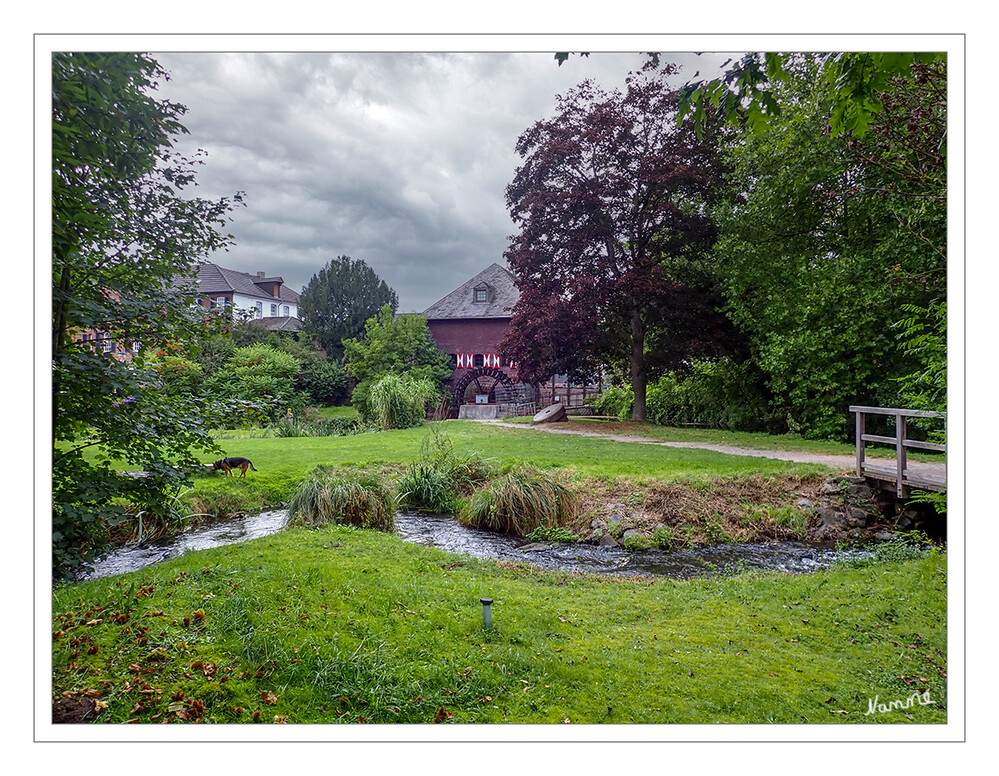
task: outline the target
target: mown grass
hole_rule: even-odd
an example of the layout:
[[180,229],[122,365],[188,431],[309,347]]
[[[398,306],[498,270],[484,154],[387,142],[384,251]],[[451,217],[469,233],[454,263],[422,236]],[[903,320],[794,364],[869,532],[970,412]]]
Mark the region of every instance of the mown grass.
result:
[[[756,574],[682,581],[581,576],[476,560],[405,542],[390,534],[340,526],[314,530],[298,528],[246,543],[197,552],[123,576],[57,587],[53,597],[53,699],[98,707],[97,722],[300,723],[943,723],[947,715],[945,555],[924,555],[884,564],[836,568],[809,575]],[[866,716],[870,699],[904,700],[917,691],[935,703]],[[479,597],[492,597],[492,629],[484,630]]]
[[[788,451],[855,456],[855,445],[826,440],[807,439],[795,434],[773,434],[694,427],[679,427],[663,426],[649,422],[590,419],[581,416],[570,418],[558,427],[570,430],[619,436],[641,437],[669,442],[691,442],[720,445],[759,450]],[[893,448],[869,444],[866,449],[868,456],[887,458],[896,456]],[[931,461],[943,461],[943,454],[909,452],[911,460]],[[524,425],[530,425],[533,417],[523,416],[509,421]]]

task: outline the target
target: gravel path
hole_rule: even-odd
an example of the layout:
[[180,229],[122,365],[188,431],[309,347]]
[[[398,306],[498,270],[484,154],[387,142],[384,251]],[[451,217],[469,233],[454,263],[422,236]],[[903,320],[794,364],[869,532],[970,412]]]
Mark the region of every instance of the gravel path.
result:
[[[636,436],[607,434],[573,429],[559,428],[554,424],[530,425],[511,423],[495,420],[484,420],[478,422],[524,430],[531,430],[549,433],[587,436],[616,441],[649,444],[677,448],[689,448],[704,449],[725,454],[776,459],[804,463],[814,463],[845,471],[855,471],[856,456],[779,450],[765,450],[698,442],[671,442]],[[946,475],[946,465],[942,464],[910,461],[908,465],[911,470]]]

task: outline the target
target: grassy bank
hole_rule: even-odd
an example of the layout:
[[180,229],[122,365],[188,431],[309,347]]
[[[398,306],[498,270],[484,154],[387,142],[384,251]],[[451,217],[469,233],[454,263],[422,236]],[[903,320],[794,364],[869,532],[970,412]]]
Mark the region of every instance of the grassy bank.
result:
[[[296,529],[252,542],[198,552],[124,576],[58,587],[53,594],[53,697],[60,715],[75,719],[86,713],[100,722],[301,723],[708,723],[936,723],[946,721],[945,556],[939,555],[796,576],[765,574],[684,581],[585,577],[475,560],[404,542],[389,533],[334,527],[318,530]],[[870,700],[907,700],[916,692],[934,703],[867,715]],[[493,629],[483,629],[480,596],[492,597]]]
[[813,475],[830,471],[820,466],[788,463],[780,460],[725,455],[705,450],[645,446],[586,437],[545,434],[527,429],[493,427],[473,422],[449,421],[411,429],[336,437],[254,438],[219,440],[226,453],[250,458],[258,470],[238,482],[226,481],[217,474],[198,477],[194,490],[184,496],[193,511],[203,511],[204,501],[216,494],[227,498],[246,497],[247,509],[287,501],[298,479],[319,463],[356,471],[395,476],[421,455],[421,447],[433,428],[442,429],[460,454],[476,454],[498,468],[524,463],[545,470],[568,470],[577,478],[591,479],[608,487],[616,483],[680,482],[701,483],[752,476]]

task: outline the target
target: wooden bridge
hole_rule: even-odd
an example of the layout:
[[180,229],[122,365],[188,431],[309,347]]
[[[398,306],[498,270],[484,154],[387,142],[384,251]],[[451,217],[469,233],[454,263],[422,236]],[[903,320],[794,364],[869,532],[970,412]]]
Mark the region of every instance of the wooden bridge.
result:
[[[856,476],[875,480],[887,487],[893,487],[898,498],[908,498],[912,489],[939,491],[946,490],[946,464],[909,462],[908,451],[912,449],[946,453],[946,445],[921,441],[909,438],[907,434],[907,418],[942,418],[946,430],[946,414],[937,412],[890,408],[851,406],[850,411],[856,414]],[[894,445],[896,452],[894,464],[871,462],[866,457],[866,446],[870,442]],[[866,433],[868,415],[894,416],[895,436],[891,437]]]

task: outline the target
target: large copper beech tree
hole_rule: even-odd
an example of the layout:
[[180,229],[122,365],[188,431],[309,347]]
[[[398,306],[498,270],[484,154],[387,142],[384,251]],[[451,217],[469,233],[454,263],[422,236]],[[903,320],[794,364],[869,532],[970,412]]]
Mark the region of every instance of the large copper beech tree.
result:
[[518,361],[524,378],[539,379],[555,374],[583,375],[596,364],[627,364],[635,397],[633,419],[644,420],[647,381],[663,369],[681,367],[685,359],[715,351],[729,334],[723,317],[716,312],[709,258],[717,233],[708,210],[721,190],[720,123],[706,122],[701,133],[677,122],[678,95],[653,74],[631,75],[625,93],[604,91],[588,80],[557,99],[554,115],[535,123],[521,135],[515,148],[523,160],[506,192],[510,214],[519,228],[505,255],[516,276],[521,294],[503,350]]

